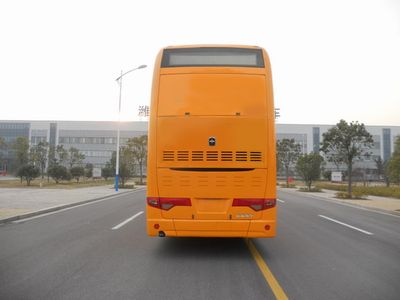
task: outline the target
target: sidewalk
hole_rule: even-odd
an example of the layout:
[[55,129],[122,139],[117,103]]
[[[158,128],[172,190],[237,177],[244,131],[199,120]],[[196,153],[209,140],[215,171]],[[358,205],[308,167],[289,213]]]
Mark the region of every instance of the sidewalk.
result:
[[367,196],[365,200],[345,199],[339,199],[334,196],[338,191],[331,190],[327,190],[323,189],[322,192],[312,192],[310,193],[298,191],[298,188],[284,188],[278,187],[278,190],[301,193],[310,196],[314,198],[321,198],[325,199],[362,207],[384,211],[398,215],[400,215],[400,199],[384,197],[372,196]]
[[13,219],[18,219],[18,216],[34,213],[34,214],[38,214],[46,212],[60,209],[65,207],[77,205],[78,203],[93,201],[100,198],[104,198],[109,196],[122,194],[133,190],[131,189],[126,189],[116,192],[113,186],[109,185],[107,186],[103,186],[73,189],[20,188],[0,188],[0,224]]

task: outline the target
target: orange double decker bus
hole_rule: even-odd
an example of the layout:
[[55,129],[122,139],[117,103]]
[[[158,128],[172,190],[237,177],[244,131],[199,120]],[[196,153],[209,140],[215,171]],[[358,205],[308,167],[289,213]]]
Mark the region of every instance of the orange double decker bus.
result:
[[149,126],[147,200],[147,232],[149,236],[210,237],[274,237],[276,233],[276,186],[275,121],[270,63],[266,51],[260,47],[248,46],[212,46],[175,46],[162,49],[156,59],[154,72]]

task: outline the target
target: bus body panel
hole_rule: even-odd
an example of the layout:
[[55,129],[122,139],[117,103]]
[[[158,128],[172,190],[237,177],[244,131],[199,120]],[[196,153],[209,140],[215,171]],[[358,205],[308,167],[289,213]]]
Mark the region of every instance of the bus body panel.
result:
[[241,116],[266,116],[266,87],[265,76],[261,75],[247,74],[176,74],[174,75],[161,75],[160,86],[161,96],[159,97],[158,110],[158,116],[183,116],[187,115],[194,116],[220,116],[224,115],[231,116],[235,116],[238,114]]
[[[265,118],[255,117],[203,117],[158,117],[157,130],[159,136],[157,142],[157,166],[163,168],[195,167],[222,168],[266,168],[267,157],[270,150],[266,142],[260,144],[260,136],[268,136],[267,123]],[[215,146],[209,146],[209,138],[214,138],[215,142]]]
[[[148,219],[147,234],[150,236],[158,236],[161,229],[167,236],[196,237],[255,237],[253,238],[262,237],[270,237],[276,235],[276,226],[275,215],[271,215],[270,219],[257,220],[253,221],[247,220],[235,220],[231,221],[217,220],[183,220],[161,219],[157,218],[153,219]],[[154,224],[159,224],[159,229],[154,229]],[[268,231],[264,230],[266,225],[271,226]]]
[[251,171],[235,172],[209,172],[181,171],[171,170],[167,168],[160,168],[158,171],[159,193],[164,197],[190,198],[192,207],[182,207],[178,206],[168,210],[162,210],[162,217],[170,219],[196,219],[194,220],[209,219],[231,220],[240,219],[259,219],[262,215],[262,211],[256,211],[249,207],[240,207],[232,206],[233,198],[248,198],[250,194],[254,198],[266,198],[266,169],[256,169]]
[[255,169],[250,171],[232,172],[234,171],[222,172],[209,172],[185,171],[171,170],[167,168],[160,168],[158,171],[159,193],[164,197],[186,197],[211,199],[242,198],[249,197],[250,192],[252,197],[257,198],[267,198],[273,196],[266,192],[267,185],[266,181],[268,173],[266,169]]

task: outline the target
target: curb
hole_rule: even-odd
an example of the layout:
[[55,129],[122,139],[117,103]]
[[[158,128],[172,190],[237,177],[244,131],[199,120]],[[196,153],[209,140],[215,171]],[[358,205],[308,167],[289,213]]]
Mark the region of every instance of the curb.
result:
[[[377,213],[382,213],[390,215],[397,217],[400,217],[400,212],[395,211],[391,210],[387,210],[379,208],[367,206],[364,206],[360,204],[351,203],[347,203],[334,198],[329,198],[316,195],[311,195],[309,192],[307,195],[311,197],[312,198],[324,201],[332,202],[340,204],[346,206],[348,206],[365,210],[379,212]],[[302,192],[295,189],[287,190],[289,189],[280,189],[284,192],[292,193],[293,194],[302,193]]]
[[43,214],[60,210],[76,206],[88,203],[113,197],[120,195],[126,194],[137,191],[143,190],[145,188],[139,188],[131,190],[120,192],[117,194],[113,194],[96,198],[85,200],[80,201],[72,203],[59,205],[57,206],[46,208],[31,212],[6,218],[2,219],[0,219],[0,224],[2,224],[9,223],[14,221],[28,218]]

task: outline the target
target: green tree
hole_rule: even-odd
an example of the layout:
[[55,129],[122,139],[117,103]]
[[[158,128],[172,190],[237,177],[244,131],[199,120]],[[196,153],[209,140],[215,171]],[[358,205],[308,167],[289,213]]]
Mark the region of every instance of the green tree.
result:
[[73,166],[80,165],[82,164],[84,159],[85,159],[85,155],[81,153],[80,152],[77,148],[71,147],[68,152],[69,152],[69,156],[68,161],[70,170]]
[[381,157],[379,155],[378,157],[374,159],[375,165],[376,163],[377,174],[380,178],[384,177],[383,178],[385,182],[387,187],[391,186],[390,185],[390,181],[388,169],[388,161],[383,161]]
[[391,157],[388,162],[388,173],[391,181],[400,184],[400,137],[399,135],[396,139],[395,143],[394,152],[393,152]]
[[17,176],[21,178],[21,183],[23,179],[26,180],[27,184],[27,186],[30,186],[31,181],[38,177],[40,174],[40,172],[39,168],[31,164],[27,164],[20,167],[17,172]]
[[143,136],[137,137],[132,138],[127,141],[127,146],[130,151],[131,151],[134,161],[138,163],[139,167],[140,177],[140,183],[143,184],[143,167],[146,161],[147,157],[147,137],[148,136],[144,135]]
[[36,145],[32,146],[30,150],[30,161],[35,165],[39,167],[42,180],[44,177],[44,171],[46,167],[46,165],[48,154],[47,155],[49,143],[42,141]]
[[7,148],[7,144],[5,140],[5,138],[0,136],[0,150],[5,150]]
[[66,166],[64,165],[68,162],[69,158],[69,154],[67,150],[65,149],[63,145],[57,145],[56,149],[55,150],[57,155],[56,156],[56,162],[61,165],[62,165]]
[[57,168],[53,169],[52,167],[56,166],[65,166],[69,158],[69,156],[68,152],[64,147],[63,145],[59,145],[55,146],[53,145],[49,145],[48,156],[48,162],[47,179],[48,183],[51,176],[49,170],[52,168],[52,173],[56,172]]
[[312,182],[319,179],[321,174],[321,165],[323,161],[323,157],[317,153],[311,153],[309,154],[304,154],[300,155],[297,161],[296,166],[296,170],[301,177],[304,181],[309,191],[311,191]]
[[294,139],[289,139],[283,138],[285,139],[279,140],[277,142],[277,160],[279,164],[279,165],[283,166],[284,170],[285,170],[286,182],[287,187],[289,187],[289,170],[292,165],[294,165],[298,158],[301,152],[301,149],[300,144],[296,143]]
[[6,166],[3,165],[4,162],[3,161],[4,153],[3,153],[7,148],[7,144],[5,138],[0,136],[0,170],[6,169]]
[[123,147],[121,148],[120,159],[119,178],[121,179],[121,183],[122,187],[124,187],[127,180],[128,180],[132,177],[133,173],[133,160],[132,153],[128,147]]
[[89,163],[88,162],[85,166],[85,177],[90,178],[94,177],[93,176],[93,164]]
[[70,173],[73,178],[74,177],[78,184],[80,177],[84,176],[85,172],[85,169],[83,167],[79,166],[75,166],[70,169]]
[[110,163],[107,163],[105,167],[101,169],[101,175],[106,181],[109,178],[114,176],[115,174],[115,170],[110,166],[112,165],[107,165]]
[[20,136],[19,138],[18,136],[12,145],[12,148],[15,152],[15,156],[17,169],[22,166],[28,164],[29,160],[29,143],[28,138]]
[[49,145],[48,154],[48,167],[49,167],[56,164],[57,162],[56,153],[56,149],[54,145]]
[[[127,180],[132,177],[133,173],[133,163],[132,154],[128,147],[121,147],[120,149],[119,162],[119,176],[120,182],[122,187],[124,187]],[[115,175],[116,157],[116,152],[113,152],[112,157],[110,161],[110,163]]]
[[373,143],[372,135],[366,130],[364,124],[356,122],[352,122],[349,124],[344,120],[340,120],[340,122],[323,134],[323,141],[321,144],[321,150],[330,157],[334,159],[338,162],[344,163],[347,167],[348,179],[348,196],[352,198],[352,175],[354,160],[360,158],[368,152],[368,149],[372,147]]
[[3,136],[2,138],[0,135],[0,159],[2,159],[3,153],[3,151],[7,149],[7,144]]
[[48,169],[48,174],[55,180],[57,184],[62,180],[69,180],[70,178],[70,176],[66,167],[58,164],[57,164],[50,166]]
[[331,180],[332,171],[330,170],[324,170],[323,172],[322,170],[322,175],[324,179],[329,181],[330,180]]

